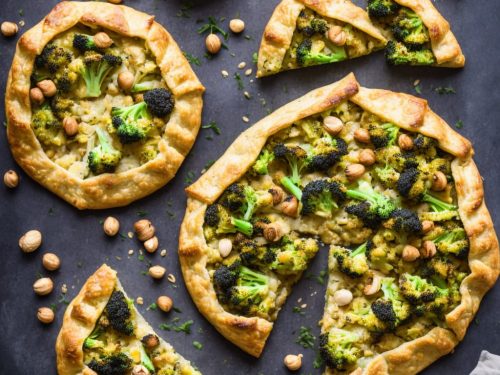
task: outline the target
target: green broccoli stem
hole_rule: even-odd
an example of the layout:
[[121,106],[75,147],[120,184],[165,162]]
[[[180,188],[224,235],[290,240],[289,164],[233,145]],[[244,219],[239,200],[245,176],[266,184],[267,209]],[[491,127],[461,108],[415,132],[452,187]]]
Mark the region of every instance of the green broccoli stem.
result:
[[90,349],[100,347],[102,347],[102,342],[98,340],[89,337],[84,340],[84,345],[83,343],[84,348]]
[[244,266],[241,266],[239,272],[239,278],[244,284],[245,285],[249,286],[266,285],[268,284],[269,278],[265,275],[254,271]]
[[300,201],[302,198],[302,192],[300,188],[295,185],[291,178],[284,176],[280,181],[282,185]]
[[253,226],[250,222],[232,217],[231,220],[232,225],[236,228],[236,230],[250,237],[253,233]]
[[155,87],[155,82],[151,81],[144,81],[146,82],[141,82],[134,85],[131,91],[133,93],[135,93],[147,91],[154,89],[156,86]]
[[358,255],[365,254],[367,249],[367,243],[369,242],[365,242],[353,251],[350,253],[350,257],[354,257]]
[[112,146],[111,145],[111,141],[107,135],[107,133],[103,130],[97,126],[96,131],[97,135],[102,149],[104,153],[106,153],[114,150]]
[[456,211],[457,209],[456,205],[449,204],[429,194],[425,193],[422,199],[422,202],[428,203],[433,211],[434,212],[452,211]]
[[152,373],[156,372],[155,371],[155,368],[149,356],[146,352],[143,346],[141,346],[141,364],[145,367]]

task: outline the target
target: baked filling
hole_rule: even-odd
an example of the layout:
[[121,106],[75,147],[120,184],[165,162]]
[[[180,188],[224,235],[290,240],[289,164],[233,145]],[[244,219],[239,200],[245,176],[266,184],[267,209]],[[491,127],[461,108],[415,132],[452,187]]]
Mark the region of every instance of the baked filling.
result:
[[126,298],[122,291],[115,290],[109,300],[91,335],[83,343],[84,363],[98,375],[129,375],[133,372],[138,374],[175,375],[193,375],[200,373],[193,369],[188,361],[182,359],[171,347],[167,347],[153,332],[149,332],[137,321],[133,301]]
[[[88,28],[82,25],[78,25],[54,38],[36,59],[32,79],[32,91],[40,87],[44,94],[37,106],[33,99],[32,127],[36,136],[48,157],[75,176],[83,179],[107,172],[123,172],[140,166],[155,158],[158,153],[158,146],[174,104],[174,98],[162,77],[154,56],[142,39],[125,37],[111,32]],[[48,90],[53,83],[56,90]]]
[[[459,284],[469,272],[467,258],[469,243],[457,210],[455,188],[450,164],[454,157],[439,149],[436,141],[417,133],[406,132],[347,100],[332,109],[298,121],[269,138],[259,157],[243,178],[226,189],[217,202],[207,207],[204,224],[204,233],[208,247],[207,265],[219,302],[229,312],[245,316],[255,316],[274,321],[290,290],[320,248],[320,242],[330,245],[330,275],[325,315],[322,322],[321,351],[327,365],[333,370],[352,370],[367,363],[371,357],[424,335],[434,327],[446,327],[444,316],[460,303]],[[340,302],[337,292],[349,296]]]

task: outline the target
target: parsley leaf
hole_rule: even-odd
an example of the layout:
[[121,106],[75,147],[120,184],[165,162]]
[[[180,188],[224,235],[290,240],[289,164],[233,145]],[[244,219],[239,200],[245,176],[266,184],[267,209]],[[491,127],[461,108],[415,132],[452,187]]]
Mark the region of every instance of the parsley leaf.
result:
[[295,342],[305,348],[313,348],[316,337],[312,335],[311,330],[309,327],[300,326],[299,335],[296,341]]
[[210,121],[208,124],[204,125],[202,125],[202,129],[212,129],[215,134],[219,135],[221,134],[221,130],[220,129],[215,121]]

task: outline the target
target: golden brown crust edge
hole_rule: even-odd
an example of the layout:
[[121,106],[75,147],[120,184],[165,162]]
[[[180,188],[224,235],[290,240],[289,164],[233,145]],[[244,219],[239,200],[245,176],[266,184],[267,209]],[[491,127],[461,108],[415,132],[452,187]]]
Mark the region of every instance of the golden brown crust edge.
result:
[[[126,205],[133,201],[148,195],[165,185],[174,176],[194,142],[201,122],[202,96],[204,90],[181,51],[169,33],[160,25],[154,21],[154,17],[127,7],[95,2],[61,2],[38,24],[23,35],[19,40],[9,75],[5,100],[8,124],[7,133],[13,156],[21,167],[38,182],[79,209],[100,209]],[[31,118],[31,106],[29,98],[30,81],[34,60],[46,44],[58,34],[74,26],[79,22],[92,26],[100,26],[114,31],[122,35],[144,39],[156,58],[164,79],[176,98],[176,104],[159,145],[159,157],[137,168],[122,173],[105,174],[84,180],[75,177],[63,168],[58,166],[47,157],[30,126]]]

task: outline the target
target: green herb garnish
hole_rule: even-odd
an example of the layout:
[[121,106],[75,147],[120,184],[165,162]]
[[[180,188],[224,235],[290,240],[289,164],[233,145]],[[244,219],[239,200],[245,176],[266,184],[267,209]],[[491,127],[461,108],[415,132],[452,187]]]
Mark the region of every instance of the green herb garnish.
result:
[[316,337],[312,335],[311,330],[309,327],[300,326],[299,335],[296,341],[295,342],[305,348],[313,348]]

